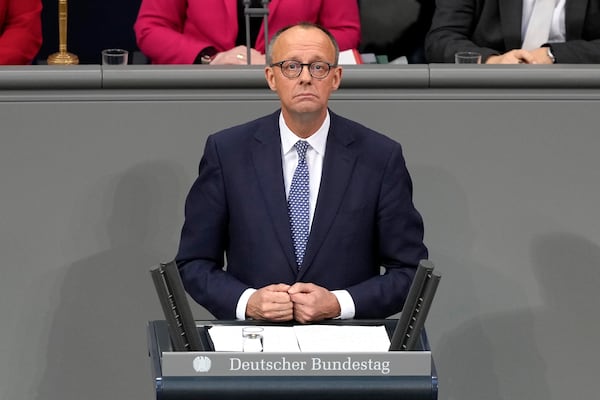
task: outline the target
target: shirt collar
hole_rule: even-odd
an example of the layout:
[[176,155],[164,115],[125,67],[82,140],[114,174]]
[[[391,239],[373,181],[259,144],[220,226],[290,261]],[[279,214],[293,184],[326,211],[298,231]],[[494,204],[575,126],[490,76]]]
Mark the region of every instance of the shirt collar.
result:
[[286,154],[294,148],[294,144],[299,140],[305,140],[309,143],[310,147],[316,151],[318,155],[324,156],[325,148],[330,125],[330,113],[327,111],[326,117],[322,125],[317,131],[306,139],[301,139],[291,131],[284,121],[283,114],[280,112],[279,121],[280,132],[282,147],[282,154]]

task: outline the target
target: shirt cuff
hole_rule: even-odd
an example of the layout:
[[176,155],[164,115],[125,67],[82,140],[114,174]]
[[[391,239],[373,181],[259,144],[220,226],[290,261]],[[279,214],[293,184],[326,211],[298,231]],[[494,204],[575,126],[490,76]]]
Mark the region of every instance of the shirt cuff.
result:
[[238,301],[236,309],[236,319],[241,320],[245,320],[246,318],[246,310],[248,301],[250,297],[253,293],[257,291],[257,290],[252,288],[248,288],[243,292]]
[[341,313],[336,319],[350,319],[354,318],[355,312],[355,305],[353,300],[351,296],[348,291],[344,290],[335,290],[331,292],[336,296],[336,297],[340,305]]

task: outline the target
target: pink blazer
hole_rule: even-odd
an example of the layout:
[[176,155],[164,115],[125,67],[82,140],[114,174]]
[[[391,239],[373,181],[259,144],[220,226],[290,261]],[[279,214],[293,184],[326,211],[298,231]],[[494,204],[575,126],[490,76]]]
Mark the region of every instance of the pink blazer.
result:
[[42,4],[40,0],[0,0],[0,65],[25,65],[31,63],[41,47],[42,40],[41,17]]
[[[200,51],[209,46],[214,46],[219,52],[234,48],[238,32],[237,11],[237,0],[143,0],[134,28],[139,49],[155,64],[192,64]],[[269,36],[288,25],[303,21],[316,22],[330,30],[337,40],[341,50],[357,48],[360,40],[360,21],[357,0],[271,0],[269,7]],[[264,33],[262,25],[254,48],[264,53],[265,49]]]

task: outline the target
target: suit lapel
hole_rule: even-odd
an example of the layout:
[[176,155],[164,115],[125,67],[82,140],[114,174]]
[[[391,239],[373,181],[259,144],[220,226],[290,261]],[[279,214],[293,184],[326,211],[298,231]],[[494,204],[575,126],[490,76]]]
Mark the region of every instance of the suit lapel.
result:
[[357,157],[348,146],[354,139],[352,132],[340,132],[337,128],[337,116],[330,112],[331,118],[331,125],[327,140],[326,150],[318,198],[310,234],[299,278],[308,270],[326,237],[337,214],[353,172],[353,167]]
[[282,168],[281,145],[278,123],[278,112],[264,122],[256,134],[252,149],[252,157],[258,182],[269,214],[280,244],[293,271],[297,271],[291,234]]
[[587,6],[588,6],[588,0],[573,0],[571,1],[567,1],[565,5],[565,21],[566,39],[567,41],[581,39],[582,35]]
[[507,1],[497,0],[499,4],[499,10],[501,23],[501,27],[506,49],[508,50],[521,48],[522,42],[521,31],[522,9],[522,0],[505,0]]

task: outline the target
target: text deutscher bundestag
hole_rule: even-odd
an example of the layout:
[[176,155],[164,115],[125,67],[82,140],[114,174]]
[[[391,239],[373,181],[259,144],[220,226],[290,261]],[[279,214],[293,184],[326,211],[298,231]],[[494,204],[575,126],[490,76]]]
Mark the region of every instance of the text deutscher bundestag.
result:
[[163,352],[161,358],[162,376],[260,376],[264,375],[279,376],[413,376],[425,376],[431,373],[431,352],[396,352],[335,354],[331,353],[254,353],[210,352]]
[[230,358],[230,371],[259,371],[263,372],[278,371],[286,371],[301,372],[309,370],[312,371],[334,371],[345,372],[349,371],[366,372],[370,372],[377,371],[384,375],[390,374],[390,361],[383,361],[370,359],[364,360],[355,360],[349,356],[342,360],[324,360],[318,357],[314,357],[306,361],[300,361],[288,360],[285,356],[278,360],[266,360],[264,359],[248,361],[235,357]]

